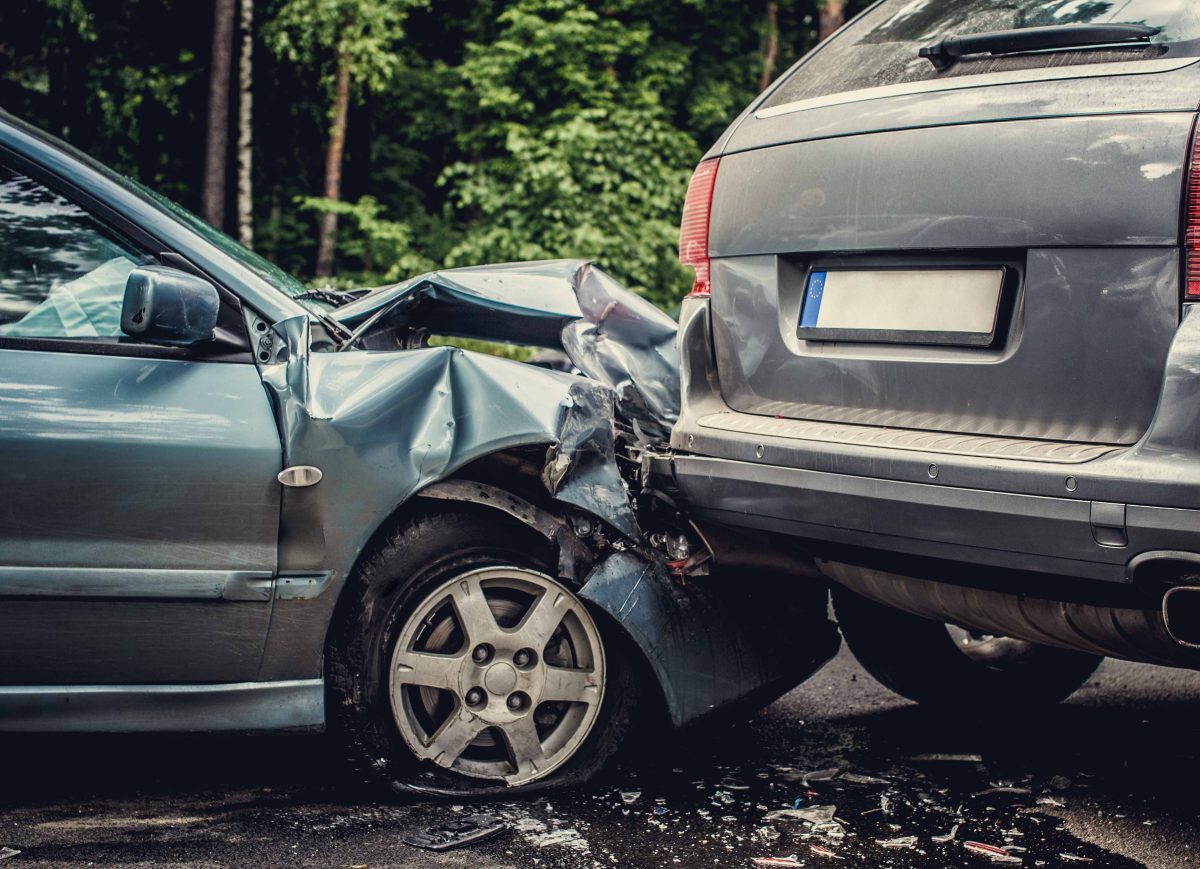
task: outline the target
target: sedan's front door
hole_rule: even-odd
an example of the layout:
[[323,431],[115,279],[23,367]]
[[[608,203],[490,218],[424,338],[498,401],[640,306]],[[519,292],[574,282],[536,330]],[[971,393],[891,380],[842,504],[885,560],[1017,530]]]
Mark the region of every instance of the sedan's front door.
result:
[[0,163],[0,684],[17,685],[231,682],[255,679],[271,611],[279,509],[280,439],[267,394],[249,354],[211,354],[133,344],[118,331],[125,276],[154,255],[37,180]]

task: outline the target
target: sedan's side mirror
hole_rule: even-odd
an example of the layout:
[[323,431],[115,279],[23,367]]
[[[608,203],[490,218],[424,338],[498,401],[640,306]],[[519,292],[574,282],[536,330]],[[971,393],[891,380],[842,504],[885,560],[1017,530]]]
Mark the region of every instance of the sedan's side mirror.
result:
[[216,288],[203,278],[167,266],[149,265],[136,268],[128,275],[121,316],[121,329],[126,335],[152,343],[187,345],[212,339],[218,319],[220,300]]

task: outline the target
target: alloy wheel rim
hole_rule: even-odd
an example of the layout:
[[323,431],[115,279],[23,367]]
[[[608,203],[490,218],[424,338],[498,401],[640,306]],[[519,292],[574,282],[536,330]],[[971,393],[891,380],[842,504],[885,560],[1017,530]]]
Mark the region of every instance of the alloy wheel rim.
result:
[[539,572],[514,566],[480,568],[457,576],[432,591],[412,610],[399,634],[390,659],[389,692],[394,721],[405,744],[417,757],[472,778],[501,780],[513,787],[546,777],[575,754],[594,725],[605,691],[605,662],[599,630],[580,600],[562,584]]

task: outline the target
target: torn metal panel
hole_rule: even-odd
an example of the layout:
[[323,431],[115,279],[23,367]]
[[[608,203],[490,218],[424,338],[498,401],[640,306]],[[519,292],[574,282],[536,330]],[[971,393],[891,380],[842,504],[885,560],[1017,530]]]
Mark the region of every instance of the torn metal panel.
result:
[[836,653],[841,641],[835,626],[825,618],[825,588],[759,576],[736,580],[729,576],[705,583],[693,582],[684,588],[671,581],[663,565],[648,563],[632,552],[616,552],[598,566],[580,591],[580,596],[605,610],[643,651],[660,685],[673,725],[682,725],[725,707],[744,702],[766,702],[804,680]]
[[[296,573],[333,570],[329,592],[308,599],[277,599],[260,679],[297,678],[321,673],[319,651],[342,583],[377,529],[414,494],[490,505],[507,513],[557,543],[562,576],[583,584],[581,595],[612,616],[642,652],[660,682],[671,719],[678,725],[741,701],[764,701],[798,683],[828,659],[837,648],[837,632],[825,619],[825,588],[766,588],[770,575],[731,583],[729,571],[683,588],[668,575],[667,557],[688,557],[653,543],[679,531],[643,527],[653,512],[635,505],[646,481],[645,449],[666,439],[679,409],[675,324],[586,262],[553,262],[439,272],[371,294],[337,311],[344,324],[358,324],[351,349],[311,353],[309,323],[302,317],[276,324],[275,358],[263,366],[266,383],[277,399],[286,466],[311,466],[321,472],[318,484],[283,488],[280,569]],[[474,461],[506,449],[545,446],[542,484],[562,515],[482,483],[447,478]],[[402,332],[419,329],[511,341],[558,341],[584,377],[449,347],[410,347]],[[604,530],[578,537],[571,524],[578,515],[592,516]],[[767,613],[750,601],[772,601]]]
[[579,581],[594,563],[594,556],[585,544],[581,541],[567,521],[546,511],[511,493],[490,485],[463,479],[451,479],[421,489],[420,497],[476,504],[503,512],[531,528],[556,546],[559,561],[558,568],[560,577]]
[[287,631],[272,629],[260,678],[291,678],[319,673],[319,652],[337,592],[372,535],[400,505],[421,490],[485,455],[520,446],[547,446],[556,470],[552,494],[563,503],[579,507],[636,543],[640,535],[614,455],[613,394],[605,385],[571,375],[449,347],[383,352],[309,353],[309,323],[302,317],[276,324],[279,339],[276,360],[263,366],[264,378],[276,400],[284,446],[284,465],[308,465],[321,469],[322,481],[307,488],[283,488],[280,557],[281,571],[334,571],[333,593],[310,601],[278,601],[276,611]]
[[600,268],[585,260],[556,260],[483,266],[437,271],[375,291],[334,311],[335,318],[356,331],[350,346],[408,346],[412,333],[421,332],[562,349],[581,373],[615,390],[622,415],[648,439],[665,441],[679,411],[679,381],[675,322],[645,300],[623,287]]

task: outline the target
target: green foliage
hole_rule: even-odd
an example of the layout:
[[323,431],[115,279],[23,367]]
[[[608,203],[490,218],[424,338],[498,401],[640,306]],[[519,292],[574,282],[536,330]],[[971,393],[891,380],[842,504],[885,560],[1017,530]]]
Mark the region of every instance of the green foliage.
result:
[[342,240],[341,251],[344,258],[362,263],[358,274],[339,274],[339,286],[361,286],[365,283],[397,282],[405,277],[433,270],[437,266],[415,250],[413,225],[407,222],[389,219],[384,216],[384,207],[372,196],[366,195],[353,202],[335,201],[319,197],[299,197],[297,203],[301,209],[337,214],[348,219],[354,229]]
[[352,84],[373,92],[384,90],[405,61],[401,49],[404,23],[411,9],[427,5],[427,0],[286,0],[277,9],[264,32],[264,39],[275,53],[293,63],[318,70],[322,86],[332,90],[336,65],[344,59],[348,66]]
[[[260,253],[302,276],[315,258],[315,210],[340,214],[334,286],[378,285],[445,265],[550,257],[591,257],[667,310],[674,310],[690,281],[677,262],[677,225],[687,180],[699,157],[754,96],[762,74],[768,0],[256,0],[254,234]],[[213,0],[4,0],[0,46],[0,104],[196,210],[200,202]],[[340,203],[320,199],[333,83],[341,59],[349,66],[352,96]],[[818,0],[778,0],[779,73],[815,44]],[[853,0],[846,12],[857,12],[868,0]]]

